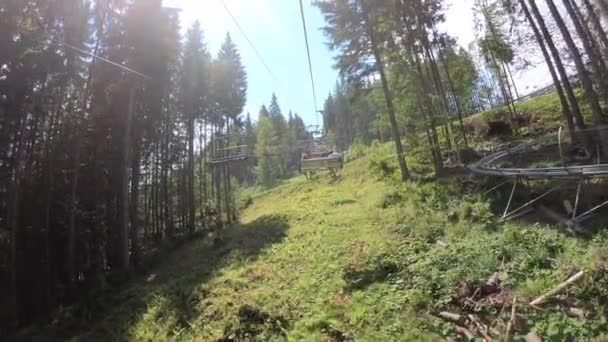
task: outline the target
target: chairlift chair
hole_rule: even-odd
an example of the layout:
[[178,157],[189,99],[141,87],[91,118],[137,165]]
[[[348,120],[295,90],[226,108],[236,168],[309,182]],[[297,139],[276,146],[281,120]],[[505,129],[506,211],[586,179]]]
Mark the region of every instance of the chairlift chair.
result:
[[215,158],[214,158],[208,163],[213,166],[242,161],[247,159],[251,157],[250,150],[248,145],[241,145],[239,146],[229,147],[217,150],[219,155]]
[[311,178],[315,171],[324,170],[328,170],[332,176],[336,175],[337,171],[343,167],[343,159],[342,154],[332,151],[323,146],[317,145],[312,149],[302,154],[299,170],[309,179]]

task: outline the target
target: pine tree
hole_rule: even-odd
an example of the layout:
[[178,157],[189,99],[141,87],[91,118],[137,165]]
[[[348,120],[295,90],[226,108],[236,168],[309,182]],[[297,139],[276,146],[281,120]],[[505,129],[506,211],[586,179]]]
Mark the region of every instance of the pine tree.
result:
[[203,113],[207,112],[210,106],[209,101],[209,87],[208,80],[210,59],[203,40],[203,34],[200,27],[200,23],[197,20],[188,31],[184,48],[184,55],[182,63],[180,95],[180,100],[182,107],[182,113],[186,127],[187,151],[188,151],[187,164],[187,171],[184,175],[184,188],[187,193],[185,199],[188,207],[187,216],[187,224],[189,233],[193,234],[195,229],[194,172],[194,167],[195,121],[202,117]]
[[[271,148],[278,154],[279,166],[279,175],[282,177],[286,176],[288,171],[288,165],[290,153],[289,136],[289,131],[287,123],[281,111],[276,95],[273,92],[268,111],[269,113],[269,117],[273,126],[273,130],[275,137],[275,145]],[[261,113],[259,117],[263,117]]]
[[[374,11],[377,7],[372,6],[370,0],[359,0],[355,1],[340,0],[331,2],[319,1],[315,2],[324,15],[327,26],[324,30],[326,34],[331,40],[330,48],[340,51],[337,65],[341,73],[355,82],[359,82],[374,71],[378,73],[380,77],[388,116],[390,123],[402,180],[406,180],[410,177],[406,162],[399,128],[397,124],[393,98],[387,76],[382,48],[383,44],[383,38],[379,33],[379,16]],[[369,59],[373,60],[373,64],[368,63]]]
[[[230,147],[231,122],[233,126],[238,122],[238,117],[241,113],[246,101],[247,81],[246,74],[236,47],[233,43],[228,33],[213,65],[213,92],[214,102],[217,107],[216,110],[225,117],[225,147]],[[233,203],[230,168],[227,166],[223,168],[224,176],[224,183],[226,214],[229,222],[236,218],[236,213],[231,203]]]
[[255,155],[258,161],[257,174],[258,182],[263,185],[268,187],[273,185],[276,181],[276,176],[278,172],[279,163],[277,161],[278,156],[274,155],[276,148],[275,146],[277,138],[271,119],[265,116],[260,116],[256,126],[256,136]]

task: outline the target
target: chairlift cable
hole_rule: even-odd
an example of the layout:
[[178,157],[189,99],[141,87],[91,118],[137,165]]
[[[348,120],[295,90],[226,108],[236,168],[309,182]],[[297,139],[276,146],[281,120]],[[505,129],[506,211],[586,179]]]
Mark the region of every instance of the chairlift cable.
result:
[[285,91],[285,88],[279,79],[274,73],[265,61],[259,51],[255,46],[244,30],[226,4],[224,0],[219,0],[227,14],[228,14],[238,29],[252,49],[273,80],[276,81],[279,86],[284,92],[287,99],[288,104],[290,107],[289,102],[287,91]]
[[50,41],[49,45],[60,46],[66,47],[75,51],[93,58],[93,59],[97,59],[106,63],[142,77],[146,79],[153,79],[149,76],[135,70],[118,63],[105,58],[86,51],[77,47],[64,42],[59,42],[49,38],[48,40]]
[[308,61],[310,77],[312,89],[313,99],[313,103],[314,107],[317,126],[319,126],[318,107],[317,109],[316,96],[315,85],[314,81],[312,65],[309,45],[305,18],[303,4],[302,0],[299,0],[300,12],[304,35],[307,53],[307,57]]
[[[82,54],[93,58],[93,60],[97,59],[101,61],[134,74],[144,78],[148,80],[152,79],[151,77],[128,67],[121,64],[100,56],[87,51],[67,43],[59,41],[49,37],[47,37],[46,40],[33,40],[46,45],[58,47],[64,47],[73,50]],[[40,18],[36,18],[38,25],[43,28],[44,26],[41,21]]]

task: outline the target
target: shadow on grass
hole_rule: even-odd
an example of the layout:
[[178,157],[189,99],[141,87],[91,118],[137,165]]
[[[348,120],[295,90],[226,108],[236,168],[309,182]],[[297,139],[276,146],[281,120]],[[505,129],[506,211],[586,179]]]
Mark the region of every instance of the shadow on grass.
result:
[[[253,262],[269,246],[283,240],[289,227],[287,220],[284,216],[266,215],[246,224],[238,224],[222,230],[215,242],[211,239],[194,241],[188,243],[169,255],[146,276],[134,280],[119,288],[110,289],[90,303],[72,309],[55,322],[48,326],[32,328],[15,337],[17,341],[73,340],[80,341],[122,341],[133,340],[133,329],[145,315],[154,315],[153,321],[160,320],[161,330],[164,317],[171,312],[177,321],[170,324],[173,329],[190,329],[190,321],[197,315],[199,302],[205,295],[204,285],[218,271],[234,262]],[[83,319],[82,310],[93,311],[89,319]],[[150,307],[158,307],[158,312],[151,312]]]
[[363,290],[375,283],[386,281],[399,271],[399,265],[389,260],[380,257],[366,268],[360,270],[351,268],[345,269],[343,277],[346,283],[344,290],[349,293],[358,290]]

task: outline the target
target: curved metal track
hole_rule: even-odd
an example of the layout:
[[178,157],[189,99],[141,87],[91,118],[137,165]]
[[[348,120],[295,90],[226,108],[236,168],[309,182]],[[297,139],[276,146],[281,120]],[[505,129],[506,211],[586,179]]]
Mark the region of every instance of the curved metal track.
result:
[[501,159],[519,152],[527,148],[536,143],[539,143],[550,139],[556,137],[559,133],[553,133],[545,137],[491,154],[468,166],[469,170],[476,174],[488,176],[496,176],[514,178],[528,178],[532,179],[551,178],[589,178],[608,177],[608,164],[594,164],[574,166],[534,168],[502,168],[491,165]]

